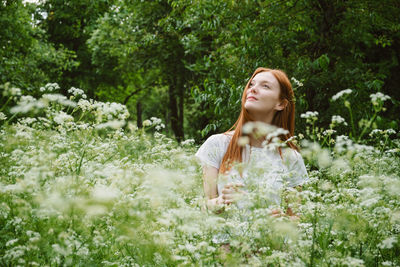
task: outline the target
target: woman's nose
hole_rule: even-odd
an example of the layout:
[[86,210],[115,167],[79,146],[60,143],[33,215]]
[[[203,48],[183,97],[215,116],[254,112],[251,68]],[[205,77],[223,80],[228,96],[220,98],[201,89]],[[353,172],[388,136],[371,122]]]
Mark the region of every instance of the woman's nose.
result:
[[256,86],[251,86],[249,89],[250,92],[255,93],[256,92],[255,87]]

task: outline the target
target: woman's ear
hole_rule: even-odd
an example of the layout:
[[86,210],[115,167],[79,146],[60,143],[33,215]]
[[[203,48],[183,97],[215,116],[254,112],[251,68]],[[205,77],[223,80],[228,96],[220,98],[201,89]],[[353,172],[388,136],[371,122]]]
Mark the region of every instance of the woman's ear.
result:
[[279,104],[278,103],[275,109],[279,111],[283,110],[284,109],[285,109],[289,102],[287,99],[283,99]]

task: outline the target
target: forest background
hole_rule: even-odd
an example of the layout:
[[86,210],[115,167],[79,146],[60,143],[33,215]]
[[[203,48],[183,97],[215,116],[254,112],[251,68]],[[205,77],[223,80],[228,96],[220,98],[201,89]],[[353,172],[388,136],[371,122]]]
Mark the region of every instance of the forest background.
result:
[[[165,133],[179,140],[193,138],[199,141],[213,133],[226,131],[235,121],[240,110],[240,97],[247,81],[257,67],[280,68],[287,72],[295,90],[297,114],[296,123],[298,132],[304,131],[306,122],[298,118],[305,111],[319,111],[319,125],[328,128],[332,115],[339,114],[352,123],[350,137],[360,136],[364,127],[399,130],[400,72],[400,2],[396,0],[373,1],[369,0],[335,0],[241,1],[189,0],[126,1],[122,0],[52,0],[29,2],[18,0],[1,0],[0,5],[0,84],[21,88],[23,94],[40,95],[40,87],[49,82],[57,82],[66,96],[69,87],[80,87],[91,99],[125,104],[131,115],[130,119],[140,128],[144,120],[153,117],[161,118],[166,124]],[[370,100],[370,95],[379,91],[392,97],[378,115],[363,108]],[[342,110],[344,105],[329,100],[333,95],[347,88],[352,88],[350,113]],[[7,98],[3,97],[0,104],[7,108],[14,105],[6,105]]]

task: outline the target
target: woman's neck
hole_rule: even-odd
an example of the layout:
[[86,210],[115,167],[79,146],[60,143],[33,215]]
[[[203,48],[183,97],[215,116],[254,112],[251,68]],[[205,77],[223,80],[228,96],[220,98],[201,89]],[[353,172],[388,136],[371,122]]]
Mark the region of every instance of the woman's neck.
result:
[[249,142],[250,144],[248,145],[255,147],[262,147],[262,143],[265,141],[265,136],[264,138],[262,137],[257,139],[253,137],[250,137],[250,142]]

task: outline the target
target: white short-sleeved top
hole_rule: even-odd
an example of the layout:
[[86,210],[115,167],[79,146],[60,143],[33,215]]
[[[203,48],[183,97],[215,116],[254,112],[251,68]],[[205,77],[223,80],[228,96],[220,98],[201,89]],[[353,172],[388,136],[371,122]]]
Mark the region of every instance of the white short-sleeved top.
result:
[[[256,175],[257,183],[263,183],[272,189],[271,199],[275,200],[276,204],[280,204],[280,196],[276,193],[285,186],[293,187],[304,184],[309,179],[305,165],[302,157],[297,151],[290,148],[283,148],[281,157],[278,151],[272,151],[265,148],[254,147],[246,145],[242,158],[243,162],[247,162],[249,167],[255,169],[259,168],[263,170],[261,175]],[[232,136],[228,134],[216,134],[209,137],[200,147],[195,155],[203,165],[208,165],[219,169],[227,149]],[[227,176],[222,179],[218,177],[217,187],[219,196],[225,184],[229,182],[236,182],[240,181],[245,183],[246,178],[248,174],[248,170],[244,169],[242,178],[239,174],[237,170],[232,169]],[[254,174],[252,178],[254,182]]]

